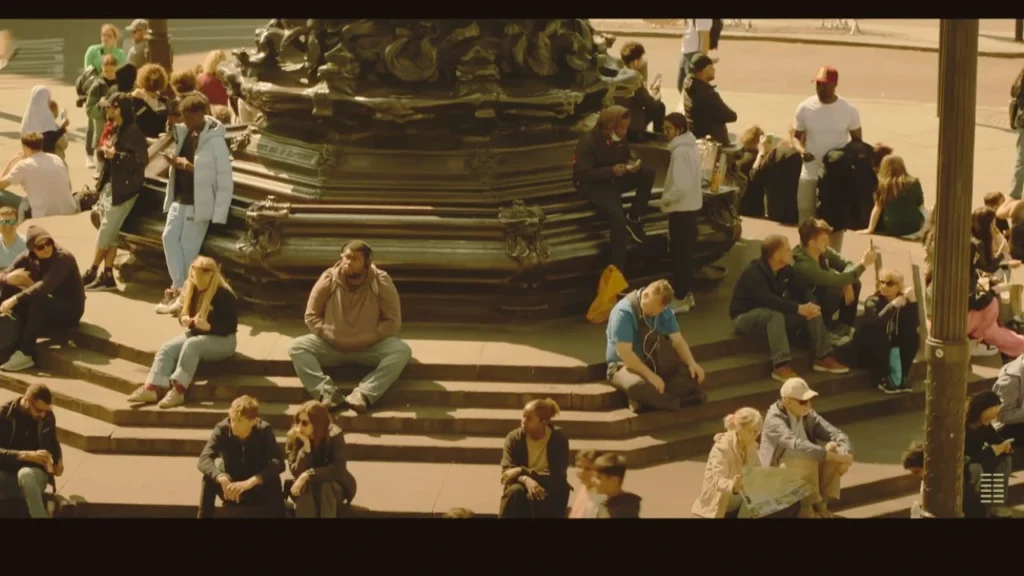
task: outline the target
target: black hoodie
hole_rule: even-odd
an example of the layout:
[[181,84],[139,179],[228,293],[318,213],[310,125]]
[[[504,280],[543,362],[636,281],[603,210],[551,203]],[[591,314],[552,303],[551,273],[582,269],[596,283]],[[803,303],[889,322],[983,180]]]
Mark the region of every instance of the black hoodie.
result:
[[757,308],[766,308],[786,314],[796,314],[800,305],[812,300],[809,291],[799,282],[791,266],[786,266],[774,274],[763,257],[752,261],[740,275],[735,286],[729,308],[730,319],[734,319],[740,315]]
[[727,106],[712,85],[691,75],[685,79],[683,88],[685,116],[688,120],[690,130],[698,139],[710,136],[716,141],[723,145],[730,145],[730,140],[726,124],[737,122],[737,113]]
[[20,269],[28,271],[34,283],[20,293],[19,298],[33,301],[38,298],[45,298],[50,295],[55,299],[69,303],[74,313],[79,319],[84,313],[86,295],[83,282],[75,257],[55,243],[51,257],[44,260],[37,257],[31,248],[38,241],[44,239],[54,240],[47,231],[38,225],[29,225],[26,235],[26,244],[29,248],[20,254],[0,275],[0,285],[6,280],[7,273]]
[[627,112],[626,108],[616,105],[607,108],[600,113],[597,123],[593,129],[585,133],[580,137],[575,151],[573,169],[573,185],[578,190],[592,185],[605,186],[611,185],[616,178],[612,169],[613,165],[629,163],[631,155],[629,145],[625,139],[616,142],[606,135],[606,130],[615,123]]

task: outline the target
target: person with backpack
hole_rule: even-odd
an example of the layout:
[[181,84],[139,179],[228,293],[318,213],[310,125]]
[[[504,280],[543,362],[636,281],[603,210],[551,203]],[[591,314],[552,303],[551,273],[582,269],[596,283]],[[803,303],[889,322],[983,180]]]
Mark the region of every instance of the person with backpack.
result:
[[1017,131],[1017,142],[1016,147],[1017,155],[1013,174],[1010,185],[1010,198],[1020,200],[1024,191],[1024,90],[1022,86],[1024,82],[1024,69],[1023,67],[1011,88],[1010,119],[1010,126]]
[[117,87],[117,60],[112,54],[104,57],[102,68],[102,75],[96,78],[89,86],[85,106],[85,110],[89,120],[86,136],[86,167],[91,170],[95,170],[97,166],[95,158],[98,140],[103,130],[103,126],[106,121],[106,113],[100,106],[100,101]]

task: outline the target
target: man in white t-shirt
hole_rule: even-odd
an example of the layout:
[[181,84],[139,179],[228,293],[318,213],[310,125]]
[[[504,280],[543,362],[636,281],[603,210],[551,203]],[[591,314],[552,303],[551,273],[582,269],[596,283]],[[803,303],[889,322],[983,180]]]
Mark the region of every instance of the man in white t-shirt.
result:
[[[824,156],[830,151],[844,147],[851,139],[862,140],[862,129],[859,111],[847,101],[836,94],[838,71],[833,67],[828,66],[820,68],[814,80],[817,94],[805,100],[797,107],[794,125],[794,147],[802,155],[803,163],[797,195],[798,223],[815,216],[817,204],[817,187],[819,174]],[[842,243],[842,232],[836,232],[831,239],[831,247],[840,252]]]
[[684,80],[691,72],[691,60],[696,53],[708,54],[710,44],[710,32],[713,25],[713,19],[686,19],[682,42],[682,52],[679,75],[677,83],[677,89],[681,94]]
[[[72,215],[79,211],[78,203],[73,196],[68,170],[63,160],[54,154],[43,152],[43,136],[38,133],[29,133],[21,136],[22,152],[8,164],[9,171],[0,178],[0,190],[5,190],[13,185],[22,187],[27,196],[31,217],[36,218],[58,215]],[[0,199],[0,204],[10,205],[14,202],[22,203],[11,193],[6,191],[5,198]],[[19,216],[24,215],[23,211],[19,210]],[[17,158],[17,163],[10,167]]]

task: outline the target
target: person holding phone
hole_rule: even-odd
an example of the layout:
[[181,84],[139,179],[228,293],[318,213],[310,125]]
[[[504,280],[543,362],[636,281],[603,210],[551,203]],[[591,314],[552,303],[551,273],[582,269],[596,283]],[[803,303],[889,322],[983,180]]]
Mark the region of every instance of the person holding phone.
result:
[[51,390],[44,384],[32,384],[23,395],[0,406],[0,498],[23,498],[27,506],[30,517],[34,519],[50,518],[43,499],[47,485],[52,482],[52,478],[62,476],[64,469],[62,449],[56,435],[56,423],[52,408],[53,400]]
[[[660,74],[651,84],[649,89],[646,85],[647,62],[643,45],[637,42],[628,42],[622,47],[621,54],[624,65],[640,74],[642,82],[631,97],[622,99],[620,103],[629,110],[632,118],[627,134],[627,141],[638,143],[658,138],[662,134],[666,112],[666,106],[661,100],[661,78]],[[653,124],[653,133],[647,131],[648,124]]]
[[967,404],[964,459],[964,486],[963,505],[965,516],[970,517],[1007,516],[1012,514],[1012,510],[1003,505],[987,505],[981,503],[981,481],[984,474],[1002,474],[1008,478],[1012,471],[1013,440],[1004,437],[994,426],[1002,406],[1002,402],[998,394],[992,391],[983,391],[971,397]]

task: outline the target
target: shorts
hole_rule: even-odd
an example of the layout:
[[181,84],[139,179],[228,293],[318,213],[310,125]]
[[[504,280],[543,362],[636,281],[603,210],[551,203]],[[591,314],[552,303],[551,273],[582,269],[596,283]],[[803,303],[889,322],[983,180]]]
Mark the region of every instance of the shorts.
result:
[[130,213],[138,197],[137,195],[119,205],[113,205],[112,186],[108,183],[101,189],[97,206],[100,218],[99,232],[96,245],[97,249],[116,247],[119,243],[121,227]]

